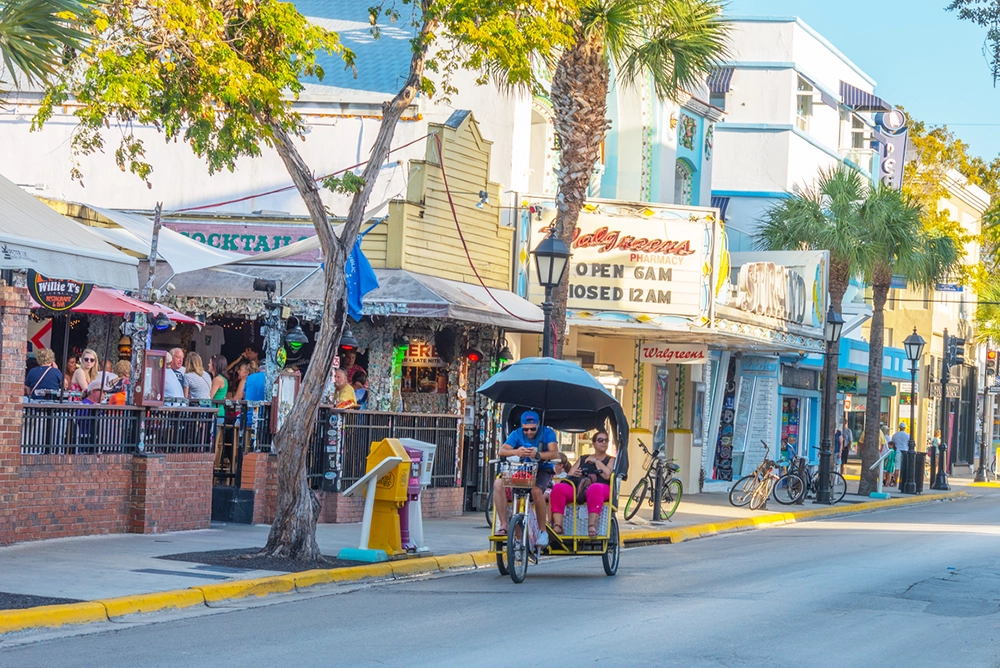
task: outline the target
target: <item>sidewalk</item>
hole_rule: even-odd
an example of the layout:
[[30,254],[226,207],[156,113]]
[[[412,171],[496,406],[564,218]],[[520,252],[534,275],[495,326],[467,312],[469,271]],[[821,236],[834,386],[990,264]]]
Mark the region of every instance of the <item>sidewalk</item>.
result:
[[[0,602],[5,594],[83,601],[174,590],[198,586],[279,575],[276,571],[250,570],[157,558],[172,554],[244,548],[263,547],[270,526],[214,523],[211,529],[151,535],[120,534],[60,539],[23,543],[0,548]],[[773,515],[778,522],[789,513],[797,513],[818,508],[809,500],[802,506],[782,506],[770,500],[767,510],[757,511],[731,507],[725,490],[698,494],[685,494],[679,509],[671,520],[654,526],[650,524],[652,509],[645,505],[632,521],[620,523],[623,540],[657,531],[712,524],[719,530],[728,530],[718,523],[747,518],[763,518]],[[426,542],[435,556],[481,551],[487,548],[488,527],[483,513],[468,513],[463,516],[447,520],[431,520],[425,523]],[[357,546],[360,535],[360,524],[320,524],[316,533],[323,554],[333,556],[340,548]],[[835,509],[850,512],[850,506],[860,511],[867,500],[850,493]],[[8,603],[0,608],[68,602],[22,599],[18,605]],[[921,497],[928,499],[943,494],[927,490]],[[973,493],[984,493],[988,490],[969,488]],[[856,489],[856,482],[851,482],[849,491]]]

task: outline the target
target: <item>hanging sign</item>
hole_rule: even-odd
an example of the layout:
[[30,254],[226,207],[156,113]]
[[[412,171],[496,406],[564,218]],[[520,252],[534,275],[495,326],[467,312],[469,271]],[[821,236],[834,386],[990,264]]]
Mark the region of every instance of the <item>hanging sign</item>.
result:
[[653,341],[642,341],[639,360],[645,363],[664,364],[697,364],[706,363],[708,356],[708,347],[704,344],[681,344]]
[[60,312],[68,311],[84,302],[92,290],[92,285],[65,279],[48,278],[38,274],[33,270],[28,270],[28,289],[31,296],[39,305],[52,311]]
[[424,341],[415,340],[410,342],[401,364],[402,369],[401,388],[401,393],[414,393],[447,394],[447,379],[448,371],[446,363],[439,356],[435,346]]

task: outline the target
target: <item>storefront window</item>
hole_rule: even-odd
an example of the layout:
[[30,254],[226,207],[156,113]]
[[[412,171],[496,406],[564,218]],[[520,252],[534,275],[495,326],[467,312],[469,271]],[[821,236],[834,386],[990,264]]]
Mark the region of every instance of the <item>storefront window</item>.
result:
[[735,378],[736,372],[736,359],[731,359],[728,366],[718,433],[713,468],[713,478],[717,480],[733,480],[733,446],[732,448],[735,410],[736,386]]
[[655,383],[654,416],[654,427],[653,444],[655,450],[665,449],[666,445],[666,430],[668,412],[669,388],[669,373],[667,367],[656,367]]
[[802,454],[800,446],[800,431],[802,400],[796,397],[787,397],[782,399],[781,428],[781,458],[790,460]]

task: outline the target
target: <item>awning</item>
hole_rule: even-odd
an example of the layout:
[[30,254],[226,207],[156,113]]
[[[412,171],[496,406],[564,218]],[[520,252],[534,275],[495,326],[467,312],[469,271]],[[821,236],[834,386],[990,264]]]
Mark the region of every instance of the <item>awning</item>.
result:
[[707,82],[710,92],[716,94],[726,94],[730,92],[732,77],[735,69],[731,67],[714,68],[709,74]]
[[32,269],[45,276],[128,290],[138,289],[137,259],[120,252],[73,221],[59,214],[0,175],[0,269],[23,270]]
[[730,202],[730,197],[718,196],[711,196],[711,207],[719,209],[720,215],[720,220],[725,221],[728,207]]
[[[519,332],[542,332],[543,315],[540,308],[506,290],[492,288],[488,291],[482,287],[397,269],[374,269],[380,286],[363,298],[363,314],[370,315],[399,316],[455,320],[492,325]],[[287,299],[320,302],[324,300],[324,278],[318,267],[301,266],[241,265],[211,270],[202,270],[175,275],[171,280],[175,287],[172,296],[179,297],[234,299],[264,299],[264,294],[253,290],[253,278],[272,279],[280,281],[279,290]]]
[[798,72],[799,76],[805,80],[817,90],[819,91],[821,100],[822,103],[834,109],[839,109],[839,103],[835,96],[824,87],[811,78],[800,72]]
[[[212,247],[198,242],[164,226],[161,226],[157,246],[157,256],[169,263],[175,272],[180,273],[211,267],[244,259],[245,255]],[[148,257],[152,241],[153,220],[145,216],[86,205],[92,210],[119,226],[119,228],[86,228],[89,230],[124,248],[143,253]]]
[[844,104],[852,107],[857,111],[884,111],[891,110],[892,106],[873,94],[857,88],[841,80],[840,85],[840,93],[843,100]]

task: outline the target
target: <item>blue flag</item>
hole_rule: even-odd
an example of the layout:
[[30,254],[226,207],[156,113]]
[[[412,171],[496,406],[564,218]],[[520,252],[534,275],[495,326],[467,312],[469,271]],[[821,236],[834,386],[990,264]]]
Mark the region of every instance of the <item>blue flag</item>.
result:
[[380,287],[377,278],[369,262],[361,250],[361,239],[359,238],[348,256],[345,268],[347,295],[348,314],[354,321],[360,321],[362,314],[362,300],[364,295]]

